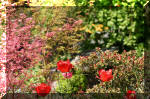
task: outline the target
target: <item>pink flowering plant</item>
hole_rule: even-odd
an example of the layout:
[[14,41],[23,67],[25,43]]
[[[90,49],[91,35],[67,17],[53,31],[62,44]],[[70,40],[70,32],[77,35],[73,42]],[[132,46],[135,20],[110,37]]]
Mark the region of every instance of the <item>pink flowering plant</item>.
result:
[[5,31],[6,19],[5,4],[6,6],[7,2],[3,2],[0,7],[0,13],[1,11],[0,16],[0,98],[6,94],[6,71],[5,73],[6,67],[6,35]]
[[66,72],[68,73],[63,73],[61,74],[65,77],[64,78],[70,79],[72,76],[72,72]]
[[1,37],[1,40],[0,44],[1,42],[0,47],[0,97],[6,93],[6,72],[5,74],[6,66],[6,35],[4,32]]
[[6,44],[7,42],[6,50],[7,48],[7,62],[6,66],[7,80],[7,91],[14,92],[14,90],[18,89],[19,88],[23,88],[24,85],[25,87],[24,81],[25,81],[33,76],[31,75],[29,75],[27,71],[30,67],[31,68],[41,60],[40,56],[41,58],[40,52],[42,51],[42,47],[44,43],[42,39],[38,37],[33,37],[31,34],[31,30],[34,26],[34,22],[31,17],[27,17],[24,13],[21,13],[20,16],[17,16],[17,13],[15,9],[10,7],[8,7],[7,10],[7,23],[6,27],[7,37]]

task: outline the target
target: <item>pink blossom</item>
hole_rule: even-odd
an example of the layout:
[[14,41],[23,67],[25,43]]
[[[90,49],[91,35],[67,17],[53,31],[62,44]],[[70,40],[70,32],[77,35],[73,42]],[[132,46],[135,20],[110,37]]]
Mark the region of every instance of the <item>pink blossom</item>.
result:
[[65,24],[63,27],[64,29],[62,30],[72,30],[72,28],[71,24],[67,24],[69,23]]
[[26,19],[26,15],[23,13],[21,13],[20,16],[20,18],[24,19],[25,17]]
[[47,35],[46,36],[49,38],[50,38],[54,36],[56,32],[49,32],[45,34]]
[[32,22],[32,18],[30,17],[28,19],[27,17],[25,21],[27,22],[25,23],[29,23]]
[[80,25],[84,22],[81,20],[82,19],[75,21],[73,26],[76,25]]
[[63,73],[61,74],[65,77],[63,78],[67,78],[68,79],[72,77],[72,72],[65,72],[67,73]]

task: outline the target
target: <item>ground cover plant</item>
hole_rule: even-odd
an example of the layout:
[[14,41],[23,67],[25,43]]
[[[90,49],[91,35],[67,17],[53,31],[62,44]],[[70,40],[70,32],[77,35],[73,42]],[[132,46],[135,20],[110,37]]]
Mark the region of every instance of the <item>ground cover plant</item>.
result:
[[[145,40],[143,40],[144,36],[143,21],[144,16],[143,14],[143,10],[138,7],[138,5],[144,6],[145,0],[138,3],[132,2],[121,2],[123,3],[112,1],[90,1],[90,2],[74,0],[74,4],[81,6],[79,7],[30,7],[26,8],[22,7],[7,7],[6,12],[6,20],[2,19],[1,24],[6,27],[6,31],[1,29],[2,32],[6,32],[1,36],[0,59],[1,73],[5,74],[7,83],[0,86],[0,94],[2,95],[6,93],[13,93],[13,99],[15,99],[15,93],[36,93],[41,97],[50,97],[49,94],[54,93],[60,94],[60,97],[87,97],[85,98],[100,97],[96,93],[101,93],[103,98],[114,98],[114,99],[122,97],[126,99],[135,99],[138,97],[144,97],[137,94],[138,93],[144,93],[144,44]],[[90,6],[93,5],[104,5],[109,7],[95,6]],[[117,93],[120,95],[109,95],[112,93]],[[7,61],[3,61],[5,57]],[[129,6],[125,5],[129,3]],[[134,8],[128,8],[132,6]],[[4,48],[6,48],[6,54]],[[5,85],[5,88],[1,87]],[[66,93],[68,95],[62,95]],[[1,79],[0,83],[2,83]]]

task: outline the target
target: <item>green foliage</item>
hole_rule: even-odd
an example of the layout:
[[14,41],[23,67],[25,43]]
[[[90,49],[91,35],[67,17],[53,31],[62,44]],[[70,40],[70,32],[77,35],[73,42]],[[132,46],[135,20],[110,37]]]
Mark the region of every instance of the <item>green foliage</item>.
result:
[[61,75],[59,79],[57,89],[56,87],[56,92],[63,93],[76,93],[81,90],[85,90],[86,88],[87,79],[86,78],[84,74],[82,74],[78,71],[74,74],[73,74],[72,78],[68,79],[66,79]]
[[[113,79],[112,81],[103,83],[104,82],[100,82],[100,85],[95,85],[99,87],[87,90],[87,92],[97,92],[104,93],[115,92],[117,93],[122,92],[126,92],[128,88],[129,89],[135,89],[138,93],[143,92],[144,85],[143,87],[142,83],[144,75],[144,56],[142,57],[137,57],[136,51],[132,51],[126,52],[125,51],[121,54],[117,53],[117,51],[111,52],[108,50],[104,52],[98,48],[97,47],[96,52],[90,54],[90,56],[86,57],[81,57],[79,62],[76,67],[84,73],[87,74],[92,73],[98,76],[98,75],[97,71],[101,69],[106,69],[104,70],[112,69],[113,73]],[[92,90],[94,91],[91,91]]]
[[111,6],[119,6],[117,5],[121,6],[125,6],[124,7],[126,6],[131,7],[137,6],[136,7],[140,5],[140,6],[144,7],[145,3],[146,5],[147,0],[123,0],[125,1],[117,0],[74,0],[75,4],[78,6],[91,6],[91,4],[92,2],[92,5],[97,6],[108,6],[106,7]]
[[[109,49],[110,48],[113,46],[115,46],[119,47],[119,52],[122,52],[124,49],[129,51],[130,50],[136,50],[138,51],[138,55],[141,56],[144,50],[144,46],[142,44],[146,43],[145,42],[144,38],[143,40],[144,34],[144,10],[140,7],[120,7],[96,6],[84,7],[86,6],[78,8],[77,7],[77,11],[80,10],[81,10],[79,14],[80,15],[81,15],[84,21],[84,27],[82,28],[81,29],[86,36],[85,35],[86,40],[82,43],[82,50],[84,51],[87,49],[92,49],[96,47],[107,48]],[[93,44],[90,43],[93,42]]]

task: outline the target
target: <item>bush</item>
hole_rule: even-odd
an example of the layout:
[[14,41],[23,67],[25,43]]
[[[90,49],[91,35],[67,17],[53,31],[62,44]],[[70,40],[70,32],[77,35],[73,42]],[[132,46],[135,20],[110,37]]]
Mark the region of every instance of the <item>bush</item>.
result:
[[[44,38],[46,42],[45,50],[45,54],[43,53],[47,63],[45,64],[52,62],[50,61],[55,61],[54,64],[58,61],[60,57],[69,55],[70,53],[71,55],[74,54],[79,53],[79,47],[78,43],[82,41],[83,40],[82,35],[82,33],[77,29],[81,27],[82,21],[83,20],[78,19],[74,19],[70,17],[69,17],[67,13],[71,11],[73,9],[66,7],[40,7],[40,9],[36,10],[35,8],[31,9],[34,12],[33,15],[32,15],[35,20],[36,26],[35,25],[35,29],[32,30],[32,33],[36,35],[41,35],[38,33],[41,33],[43,39]],[[45,56],[49,56],[47,57],[46,58]],[[50,13],[47,13],[48,12]]]
[[123,1],[117,0],[106,0],[108,1],[104,0],[74,0],[76,5],[79,6],[94,6],[92,5],[97,6],[104,6],[102,7],[107,6],[107,7],[112,6],[119,6],[117,7],[123,6],[127,6],[132,7],[137,6],[135,7],[139,6],[142,6],[143,8],[146,2],[146,0],[140,0],[142,1],[134,0],[127,0]]
[[[26,71],[30,68],[34,67],[40,60],[41,62],[41,56],[40,54],[44,43],[42,39],[36,36],[35,37],[31,35],[31,30],[34,26],[34,22],[30,16],[29,18],[26,14],[22,13],[17,13],[16,9],[12,7],[8,7],[7,10],[7,22],[6,26],[7,30],[6,29],[7,35],[7,43],[6,47],[7,51],[7,60],[6,69],[8,85],[7,85],[9,89],[7,90],[10,91],[10,92],[15,90],[13,89],[17,89],[23,85],[25,80],[26,80],[32,76],[28,74],[27,73]],[[22,76],[23,75],[25,76],[22,78],[18,78]],[[16,15],[20,14],[20,16],[19,17]]]
[[[111,92],[126,92],[128,88],[129,89],[132,88],[137,90],[138,93],[143,92],[143,87],[142,83],[144,75],[144,56],[140,57],[137,57],[136,51],[131,51],[127,52],[125,51],[121,54],[117,53],[117,51],[111,52],[108,50],[103,52],[99,47],[98,49],[97,47],[96,52],[90,54],[89,56],[85,57],[80,57],[80,61],[77,63],[76,67],[77,69],[83,71],[81,72],[88,75],[92,73],[98,76],[97,73],[98,75],[97,71],[101,69],[106,69],[104,70],[112,69],[113,73],[113,80],[109,82],[104,83],[100,81],[100,85],[97,83],[93,88],[86,91],[88,92],[91,90],[93,90],[95,92],[100,92],[104,93]],[[95,78],[94,76],[93,79]],[[96,87],[97,86],[99,87]]]
[[[77,31],[76,33],[77,26],[73,26],[75,25],[75,23],[71,24],[70,23],[66,23],[61,29],[63,30],[58,31],[60,30],[54,31],[48,33],[51,34],[51,37],[47,37],[47,41],[46,44],[47,44],[45,48],[48,52],[51,52],[53,57],[57,57],[58,58],[65,55],[69,54],[73,54],[81,52],[79,50],[78,42],[79,42],[83,39],[81,38],[82,34],[80,32],[80,35]],[[74,21],[77,22],[79,21]]]
[[[82,16],[83,19],[85,23],[84,22],[85,27],[82,28],[83,33],[85,33],[86,40],[83,42],[82,46],[82,50],[84,51],[88,49],[92,49],[96,47],[106,48],[109,49],[114,46],[118,47],[119,52],[121,53],[124,49],[128,51],[131,50],[137,50],[139,56],[143,56],[142,55],[144,51],[144,46],[145,40],[143,39],[144,37],[144,9],[141,9],[141,7],[124,7],[126,6],[118,7],[113,7],[105,6],[99,5],[101,6],[87,6],[76,8],[76,11],[79,11],[78,15]],[[95,3],[94,3],[95,5],[97,4]]]
[[85,90],[87,86],[86,85],[87,79],[84,74],[81,74],[80,71],[76,71],[73,75],[72,78],[68,79],[66,79],[60,74],[61,75],[59,79],[57,89],[56,87],[56,92],[63,93],[76,93],[81,90],[84,91],[85,91]]

